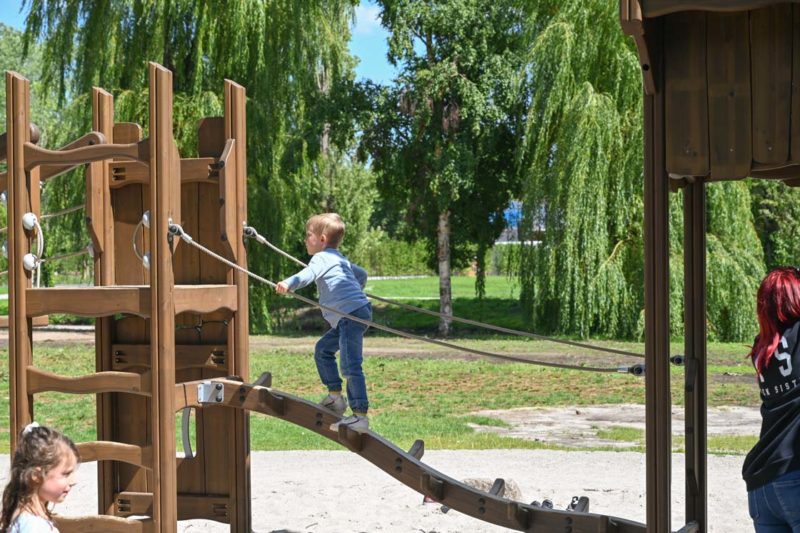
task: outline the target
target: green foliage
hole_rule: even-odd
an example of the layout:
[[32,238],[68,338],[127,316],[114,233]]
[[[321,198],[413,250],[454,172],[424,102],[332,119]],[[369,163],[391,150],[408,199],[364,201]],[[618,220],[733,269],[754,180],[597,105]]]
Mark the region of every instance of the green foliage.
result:
[[433,272],[428,265],[428,249],[423,241],[416,241],[410,242],[389,237],[387,233],[379,228],[374,228],[367,231],[363,238],[347,256],[354,262],[365,268],[371,276],[429,275]]
[[[61,138],[72,139],[89,130],[89,92],[95,84],[115,93],[117,105],[116,119],[136,121],[146,127],[147,85],[147,61],[156,61],[174,72],[176,139],[185,158],[195,153],[197,118],[221,114],[223,79],[233,79],[247,88],[249,223],[259,228],[275,245],[300,253],[304,221],[326,203],[329,191],[319,183],[360,171],[335,156],[336,148],[346,148],[354,139],[351,108],[341,104],[352,93],[353,61],[348,52],[349,30],[357,0],[176,0],[164,3],[153,0],[125,0],[98,3],[93,0],[31,0],[24,41],[30,52],[42,42],[42,74],[45,85],[56,89],[61,110],[76,109],[59,125]],[[249,257],[251,268],[270,279],[280,278],[286,271],[285,263],[267,250],[252,248]],[[257,331],[268,326],[266,307],[273,293],[260,285],[251,291],[251,323]],[[67,195],[78,197],[82,186],[75,179]],[[353,220],[352,228],[364,227],[363,219]],[[346,211],[347,198],[336,201]]]
[[[531,103],[518,160],[525,174],[522,239],[531,242],[543,231],[541,246],[523,246],[519,270],[522,306],[534,329],[580,336],[597,335],[621,338],[641,336],[643,328],[643,221],[641,81],[637,57],[631,41],[620,32],[616,4],[601,0],[535,1],[529,22],[530,56],[523,86]],[[754,329],[753,308],[755,289],[764,271],[764,260],[750,208],[750,196],[744,183],[711,184],[708,188],[708,320],[710,337],[725,340],[751,339]],[[677,336],[683,331],[683,239],[681,194],[670,198],[670,288],[671,332]],[[779,251],[790,235],[773,238],[761,235]],[[766,227],[775,221],[762,211],[761,226]]]
[[[430,243],[430,263],[458,265],[473,259],[475,245],[483,252],[503,230],[503,210],[519,190],[513,155],[514,140],[518,131],[519,109],[523,104],[516,86],[521,65],[523,2],[512,0],[448,0],[433,3],[421,0],[379,0],[382,22],[389,32],[389,60],[402,70],[392,86],[374,89],[372,95],[376,110],[365,133],[363,147],[370,155],[377,173],[382,205],[378,220],[400,228],[399,234],[409,239],[424,238]],[[451,247],[438,249],[439,238],[447,236]],[[446,286],[446,270],[440,273]],[[448,221],[447,229],[439,220]]]
[[752,201],[752,210],[755,223],[764,251],[764,259],[768,270],[785,265],[800,265],[800,248],[797,244],[800,240],[800,188],[790,187],[778,182],[765,180],[752,180],[749,182]]

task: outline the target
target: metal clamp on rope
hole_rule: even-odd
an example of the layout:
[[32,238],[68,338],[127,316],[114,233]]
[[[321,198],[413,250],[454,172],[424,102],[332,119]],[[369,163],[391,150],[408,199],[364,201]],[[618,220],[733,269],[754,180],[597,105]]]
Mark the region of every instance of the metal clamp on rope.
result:
[[186,234],[180,225],[171,222],[168,226],[168,230],[171,235],[179,237],[187,242],[191,242],[194,240],[187,234]]
[[224,400],[224,386],[221,382],[206,381],[197,385],[197,394],[198,402],[202,404],[207,404],[222,403]]
[[630,366],[624,365],[618,367],[618,373],[629,373],[635,376],[644,376],[646,368],[645,369],[645,364],[641,363],[635,364]]
[[254,227],[250,226],[244,225],[243,230],[244,236],[248,238],[255,238],[257,237],[257,233]]
[[681,354],[677,354],[670,357],[670,362],[674,365],[679,366],[683,366],[685,363],[685,356]]

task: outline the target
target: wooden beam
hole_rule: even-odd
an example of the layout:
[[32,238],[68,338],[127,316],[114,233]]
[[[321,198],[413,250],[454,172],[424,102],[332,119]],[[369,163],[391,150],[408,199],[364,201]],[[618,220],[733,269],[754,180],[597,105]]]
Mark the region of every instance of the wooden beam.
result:
[[96,532],[111,533],[152,533],[157,531],[152,520],[145,519],[141,520],[107,516],[66,517],[59,515],[55,515],[53,519],[61,533],[92,533]]
[[150,468],[152,464],[152,448],[116,442],[106,441],[93,441],[91,442],[83,442],[76,444],[80,457],[82,463],[90,462],[119,461],[145,468]]
[[[185,345],[176,345],[176,369],[203,368],[218,371],[224,371],[227,375],[228,361],[229,357],[227,347],[223,345],[207,345],[197,344]],[[141,344],[137,345],[129,344],[113,344],[112,348],[113,358],[113,368],[118,371],[136,367],[149,367],[150,361],[150,354],[149,345]]]
[[30,366],[26,369],[29,389],[29,394],[36,394],[49,391],[79,394],[90,394],[110,392],[124,392],[146,396],[150,394],[150,375],[146,373],[142,374],[131,372],[106,371],[78,377],[63,376]]

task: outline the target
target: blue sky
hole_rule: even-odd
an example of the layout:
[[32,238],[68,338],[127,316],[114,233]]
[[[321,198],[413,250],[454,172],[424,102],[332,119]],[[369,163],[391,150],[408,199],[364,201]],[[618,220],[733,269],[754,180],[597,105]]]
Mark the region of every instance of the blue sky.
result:
[[[367,0],[361,0],[361,4],[356,8],[356,22],[352,30],[352,37],[350,45],[351,52],[361,60],[356,68],[357,79],[367,78],[377,83],[388,83],[394,76],[396,71],[388,62],[386,58],[387,48],[387,33],[381,26],[378,17],[379,9],[374,3]],[[19,12],[23,0],[0,0],[0,22],[19,29],[24,27],[24,15]]]

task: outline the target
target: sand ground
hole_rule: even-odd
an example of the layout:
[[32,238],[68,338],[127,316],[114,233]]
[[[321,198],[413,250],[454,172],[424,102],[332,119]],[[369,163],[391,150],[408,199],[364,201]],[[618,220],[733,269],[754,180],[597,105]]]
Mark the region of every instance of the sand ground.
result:
[[[253,531],[260,533],[347,533],[351,532],[480,533],[512,531],[478,521],[455,511],[443,513],[439,504],[423,504],[423,497],[358,456],[345,451],[294,451],[290,452],[253,452],[251,460]],[[629,451],[610,452],[531,450],[483,450],[479,451],[426,451],[423,461],[444,474],[455,479],[500,477],[518,484],[522,502],[551,499],[559,510],[565,508],[573,496],[588,496],[591,512],[645,521],[645,455]],[[615,443],[598,440],[597,427],[620,426],[644,428],[644,406],[616,405],[486,411],[481,413],[504,420],[510,427],[474,427],[480,431],[490,431],[557,444],[601,446]],[[710,532],[735,533],[752,531],[744,482],[740,475],[743,456],[708,456],[708,511]],[[760,420],[757,408],[730,407],[708,410],[709,434],[758,435]],[[55,511],[71,517],[96,513],[96,463],[81,465],[75,490]],[[682,454],[674,454],[672,469],[672,529],[684,526],[684,463]],[[37,331],[33,334],[38,343],[92,343],[92,331]],[[180,532],[228,532],[227,525],[201,520],[180,522]],[[673,409],[673,433],[683,433],[682,410]],[[5,486],[9,463],[8,455],[0,455],[0,483]],[[0,332],[0,347],[7,342],[4,332]],[[413,356],[404,345],[402,356]]]
[[[511,530],[484,523],[454,511],[443,514],[438,504],[423,504],[422,496],[350,452],[312,451],[308,452],[254,452],[252,456],[252,503],[253,531],[261,533],[325,533],[373,532],[424,533],[491,533]],[[456,479],[481,477],[490,478],[501,477],[519,484],[523,501],[551,499],[557,508],[565,508],[574,495],[584,495],[590,498],[590,511],[641,521],[645,518],[645,462],[643,454],[631,452],[566,452],[542,450],[487,450],[483,451],[428,451],[422,461]],[[742,456],[709,456],[708,461],[709,480],[708,509],[711,532],[734,533],[751,531],[745,487],[740,475]],[[96,504],[95,463],[80,466],[76,488],[55,511],[70,516],[93,514]],[[675,454],[673,464],[672,528],[677,529],[684,524],[683,456]],[[179,523],[180,532],[228,532],[228,526],[210,521],[194,520]],[[8,455],[0,457],[0,480],[4,485],[8,470]]]

